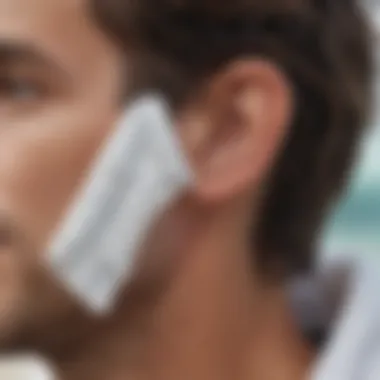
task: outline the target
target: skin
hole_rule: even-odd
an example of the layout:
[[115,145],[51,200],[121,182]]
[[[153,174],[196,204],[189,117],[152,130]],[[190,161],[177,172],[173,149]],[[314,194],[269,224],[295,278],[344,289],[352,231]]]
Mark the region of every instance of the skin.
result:
[[196,177],[196,185],[192,192],[183,197],[158,224],[147,239],[136,280],[125,292],[115,313],[107,318],[98,320],[86,314],[67,294],[50,274],[46,264],[46,247],[77,190],[87,169],[120,113],[121,83],[125,84],[125,60],[129,54],[119,50],[94,21],[84,0],[0,0],[0,243],[0,347],[2,351],[36,349],[49,359],[62,380],[143,379],[265,379],[282,380],[303,378],[310,358],[308,349],[294,325],[280,284],[269,284],[261,278],[253,263],[255,255],[247,243],[266,178],[288,129],[293,109],[291,87],[279,69],[269,63],[253,59],[235,62],[214,75],[195,97],[176,112],[176,127]]

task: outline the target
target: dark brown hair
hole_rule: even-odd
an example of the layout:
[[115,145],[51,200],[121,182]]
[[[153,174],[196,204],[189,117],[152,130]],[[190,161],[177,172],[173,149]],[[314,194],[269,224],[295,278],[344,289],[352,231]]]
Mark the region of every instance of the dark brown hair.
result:
[[369,30],[355,0],[116,0],[94,0],[93,4],[98,18],[104,28],[131,53],[133,65],[132,77],[137,91],[149,87],[164,92],[174,107],[180,106],[208,76],[235,59],[252,56],[268,59],[281,67],[291,81],[295,90],[297,107],[290,134],[273,170],[262,208],[254,243],[261,255],[259,259],[263,269],[273,271],[276,267],[291,272],[307,269],[312,259],[315,245],[326,211],[342,190],[354,157],[359,138],[366,124],[370,99],[370,86],[372,67]]

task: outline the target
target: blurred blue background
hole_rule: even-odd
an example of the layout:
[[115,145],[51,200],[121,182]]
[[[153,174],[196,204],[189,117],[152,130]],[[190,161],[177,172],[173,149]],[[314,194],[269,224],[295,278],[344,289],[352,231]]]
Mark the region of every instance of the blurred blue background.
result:
[[351,251],[347,253],[378,253],[380,259],[380,121],[379,125],[375,125],[373,131],[363,140],[361,159],[353,175],[352,182],[348,194],[338,206],[336,211],[326,227],[324,242],[324,251],[336,253],[346,253],[341,251]]

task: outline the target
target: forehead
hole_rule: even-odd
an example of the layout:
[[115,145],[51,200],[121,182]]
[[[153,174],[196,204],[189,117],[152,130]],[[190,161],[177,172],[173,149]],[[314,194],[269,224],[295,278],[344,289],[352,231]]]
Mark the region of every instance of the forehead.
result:
[[109,50],[113,48],[105,35],[97,25],[92,16],[90,0],[0,0],[0,43],[30,45],[36,48],[43,53],[48,53],[54,60],[64,62],[69,66],[81,66],[85,67],[94,64],[100,55],[110,54]]

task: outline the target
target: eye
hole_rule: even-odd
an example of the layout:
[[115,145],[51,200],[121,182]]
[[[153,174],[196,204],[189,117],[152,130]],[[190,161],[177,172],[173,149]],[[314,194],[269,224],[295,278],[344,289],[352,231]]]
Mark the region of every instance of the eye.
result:
[[0,77],[0,99],[8,101],[21,102],[29,102],[38,100],[43,95],[43,91],[42,86],[39,85],[34,81],[22,78],[10,77]]

